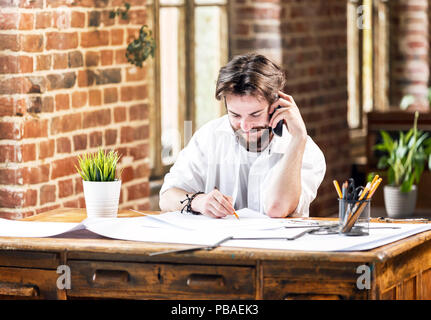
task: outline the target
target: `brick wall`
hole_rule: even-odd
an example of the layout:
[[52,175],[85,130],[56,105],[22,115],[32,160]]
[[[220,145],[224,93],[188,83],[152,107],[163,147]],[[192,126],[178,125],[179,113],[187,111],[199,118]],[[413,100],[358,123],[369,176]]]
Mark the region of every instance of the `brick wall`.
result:
[[266,54],[282,65],[287,72],[288,82],[286,90],[293,96],[302,113],[309,134],[324,152],[327,164],[326,176],[310,209],[310,216],[324,216],[336,213],[338,209],[335,190],[332,184],[332,179],[344,180],[350,176],[349,139],[347,120],[347,27],[346,2],[337,0],[316,1],[272,0],[256,2],[249,0],[235,0],[231,6],[231,56],[249,51],[255,51]]
[[97,151],[98,147],[117,150],[124,156],[120,166],[124,168],[120,208],[148,209],[149,181],[149,123],[148,118],[149,100],[148,63],[141,69],[133,67],[125,60],[125,49],[130,39],[136,36],[141,24],[151,24],[149,13],[139,0],[128,1],[132,5],[128,22],[119,18],[109,19],[109,11],[124,4],[122,0],[40,0],[30,1],[0,0],[0,213],[0,217],[16,219],[60,207],[85,207],[81,179],[75,171],[76,156],[86,151]]
[[429,45],[430,41],[430,37],[428,20],[430,7],[429,0],[399,0],[389,2],[390,14],[390,33],[391,37],[390,44],[390,102],[392,106],[399,106],[402,97],[407,94],[412,94],[421,102],[427,105],[427,91],[429,79],[430,65]]

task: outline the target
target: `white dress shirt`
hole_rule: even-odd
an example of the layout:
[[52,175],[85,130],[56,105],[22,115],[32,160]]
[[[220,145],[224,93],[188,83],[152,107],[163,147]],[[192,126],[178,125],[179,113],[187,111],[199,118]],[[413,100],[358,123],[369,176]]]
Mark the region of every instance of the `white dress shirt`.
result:
[[[282,157],[292,137],[284,125],[282,137],[274,135],[268,147],[260,153],[249,152],[239,143],[229,122],[227,115],[209,122],[197,130],[185,148],[180,152],[176,161],[164,178],[164,182],[160,191],[160,195],[170,188],[179,188],[191,193],[201,191],[209,194],[216,187],[220,192],[233,198],[234,208],[237,210],[247,207],[265,214],[264,205],[265,193],[275,166]],[[292,216],[309,216],[309,206],[316,196],[318,188],[322,181],[326,170],[325,158],[322,152],[308,135],[303,158],[301,172],[301,194],[298,206]]]

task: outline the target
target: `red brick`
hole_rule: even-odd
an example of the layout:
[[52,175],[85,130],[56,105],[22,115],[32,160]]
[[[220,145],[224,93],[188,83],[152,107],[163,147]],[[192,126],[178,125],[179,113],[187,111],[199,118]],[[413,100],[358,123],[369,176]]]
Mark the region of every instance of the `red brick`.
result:
[[48,120],[38,119],[34,119],[32,120],[26,121],[24,122],[23,133],[23,138],[47,137],[48,133]]
[[55,27],[59,29],[69,29],[71,26],[71,19],[72,19],[70,10],[66,9],[68,10],[54,11],[54,20],[53,22]]
[[45,159],[46,158],[53,157],[55,149],[55,141],[54,139],[50,139],[50,140],[43,141],[39,143],[39,160]]
[[101,46],[105,46],[109,45],[109,32],[107,31],[102,30],[100,31],[96,31],[82,32],[81,35],[81,46],[84,48],[94,47]]
[[35,214],[38,214],[60,208],[60,204],[55,204],[57,205],[50,205],[46,207],[41,207],[43,208],[36,209]]
[[74,193],[77,194],[83,193],[83,189],[82,178],[80,177],[75,179],[75,186]]
[[66,69],[68,66],[68,55],[65,53],[62,53],[58,54],[54,54],[53,65],[54,69]]
[[115,63],[118,64],[126,64],[128,63],[125,53],[126,55],[126,49],[118,49],[116,50],[115,51]]
[[19,29],[22,30],[32,30],[34,27],[34,15],[31,13],[22,13],[20,14]]
[[15,113],[15,102],[13,98],[7,97],[0,97],[0,117],[7,116],[13,116]]
[[78,173],[77,172],[75,168],[75,165],[79,165],[78,164],[76,157],[68,157],[70,158],[66,158],[53,161],[52,163],[51,180],[54,179]]
[[21,146],[22,154],[22,160],[23,162],[27,162],[36,160],[36,145],[33,143],[29,143],[31,144],[24,144]]
[[9,185],[22,185],[23,183],[22,177],[22,173],[21,169],[6,169],[0,168],[0,184]]
[[132,181],[134,178],[133,174],[134,174],[133,168],[130,166],[123,168],[123,170],[121,176],[122,183],[125,183],[129,181]]
[[45,165],[40,165],[36,167],[30,167],[22,168],[22,172],[23,184],[37,184],[50,181],[49,180],[50,168],[50,164],[43,164]]
[[4,139],[17,140],[20,138],[20,128],[18,124],[14,122],[8,122],[4,121],[6,122],[0,122],[0,139]]
[[106,104],[113,103],[118,101],[118,95],[117,88],[113,87],[114,88],[105,88],[104,91],[104,104]]
[[132,156],[134,160],[134,161],[147,158],[149,155],[149,144],[147,143],[141,143],[141,144],[133,146],[129,148],[130,154],[130,156]]
[[43,29],[51,27],[53,23],[52,20],[52,13],[50,12],[39,12],[37,13],[36,14],[36,29]]
[[0,211],[0,218],[12,220],[20,220],[27,217],[31,216],[35,214],[35,212],[31,210],[26,210],[24,213],[21,209],[19,212],[7,211]]
[[85,106],[87,103],[87,92],[85,91],[74,91],[72,94],[72,107],[75,108],[79,108]]
[[126,121],[127,118],[126,109],[125,107],[116,107],[114,110],[114,120],[117,124],[117,122],[122,122]]
[[49,55],[38,55],[36,59],[36,70],[50,70],[51,68],[52,59],[51,55],[47,54]]
[[105,126],[111,123],[111,114],[109,108],[108,110],[104,109],[106,110],[99,110],[87,112],[83,114],[83,128],[96,127],[101,126]]
[[21,50],[21,38],[16,34],[0,34],[0,51],[5,50],[10,50],[16,52]]
[[55,103],[56,111],[65,110],[69,109],[70,108],[69,95],[70,94],[57,94],[55,97]]
[[32,57],[24,56],[0,56],[0,74],[21,73],[31,73],[33,70],[33,59]]
[[134,200],[147,198],[149,195],[149,183],[147,182],[144,182],[131,186],[127,188],[127,200],[129,201]]
[[22,206],[24,202],[24,192],[22,191],[17,191],[7,190],[1,187],[0,192],[0,207],[5,208],[11,208],[22,207]]
[[89,94],[90,100],[89,102],[90,106],[100,106],[102,103],[102,91],[98,90],[90,90]]
[[46,50],[64,50],[77,48],[78,44],[78,36],[77,32],[72,32],[68,33],[64,32],[49,32],[47,33],[46,34]]
[[146,104],[137,104],[139,105],[134,105],[129,108],[129,119],[130,121],[137,120],[141,120],[148,119],[149,115],[148,112],[148,105]]
[[87,51],[85,55],[85,64],[87,67],[98,66],[100,58],[100,56],[99,52],[95,51]]
[[99,147],[103,146],[102,145],[103,140],[103,136],[102,132],[94,132],[89,135],[90,142],[90,148]]
[[29,78],[25,77],[14,77],[16,78],[12,78],[5,80],[0,80],[0,94],[25,94],[31,92],[33,85]]
[[21,162],[21,151],[19,146],[7,145],[0,145],[0,162]]
[[51,202],[55,202],[56,200],[56,186],[54,185],[43,185],[40,189],[40,205]]
[[126,81],[140,81],[145,80],[146,76],[146,69],[144,68],[132,67],[126,69]]
[[15,30],[18,28],[19,18],[19,14],[14,12],[12,13],[6,13],[0,12],[0,22],[1,20],[0,30]]
[[35,206],[37,205],[38,193],[38,191],[33,189],[27,189],[24,195],[24,207]]
[[115,129],[107,129],[105,132],[105,145],[109,146],[110,145],[116,144],[117,140],[117,130]]
[[114,54],[112,50],[102,50],[101,53],[101,65],[105,66],[106,65],[112,65],[113,63],[113,56]]
[[70,153],[71,151],[71,142],[69,138],[67,137],[62,137],[57,139],[56,138],[56,143],[57,153]]
[[72,12],[71,25],[74,28],[81,28],[85,27],[85,14],[84,12],[74,11]]
[[62,198],[67,197],[73,194],[73,190],[74,188],[73,183],[73,179],[69,179],[65,180],[62,180],[58,182],[59,192],[59,198]]
[[133,142],[134,140],[134,128],[129,126],[127,126],[121,128],[121,138],[120,142],[123,143]]
[[124,42],[124,33],[123,29],[112,29],[111,32],[111,45],[122,45]]
[[27,34],[25,35],[20,35],[20,38],[21,50],[25,52],[42,52],[43,50],[43,36],[38,34]]
[[85,150],[87,147],[87,135],[85,134],[81,134],[73,136],[74,147],[74,151],[83,150]]
[[148,163],[142,163],[144,164],[140,164],[133,168],[133,175],[135,179],[142,178],[146,178],[150,176],[151,171]]
[[80,118],[82,117],[80,113],[76,113],[78,114],[69,114],[61,116],[56,117],[51,120],[51,134],[54,135],[60,133],[64,133],[74,131],[82,128],[81,123],[82,119]]

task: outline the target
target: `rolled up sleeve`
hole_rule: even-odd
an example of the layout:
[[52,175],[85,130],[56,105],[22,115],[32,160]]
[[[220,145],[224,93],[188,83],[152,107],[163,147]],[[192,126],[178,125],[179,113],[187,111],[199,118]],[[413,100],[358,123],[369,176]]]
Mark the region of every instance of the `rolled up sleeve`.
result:
[[309,207],[311,203],[316,197],[318,189],[324,177],[326,170],[326,162],[323,153],[317,145],[309,138],[308,144],[309,144],[304,153],[301,174],[301,193],[297,208],[295,210],[290,216],[293,217],[309,217]]
[[171,188],[179,188],[191,193],[194,193],[200,191],[204,191],[206,175],[206,154],[200,142],[199,144],[198,134],[195,134],[185,148],[180,151],[175,163],[164,177],[164,181],[159,194],[162,195],[167,190]]

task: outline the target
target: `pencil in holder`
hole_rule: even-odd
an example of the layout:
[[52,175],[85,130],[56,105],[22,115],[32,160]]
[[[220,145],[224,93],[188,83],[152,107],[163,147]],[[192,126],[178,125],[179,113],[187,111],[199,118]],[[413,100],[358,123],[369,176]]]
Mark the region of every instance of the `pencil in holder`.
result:
[[339,199],[339,219],[340,233],[344,235],[353,236],[369,235],[370,211],[371,201],[370,199],[356,200]]

